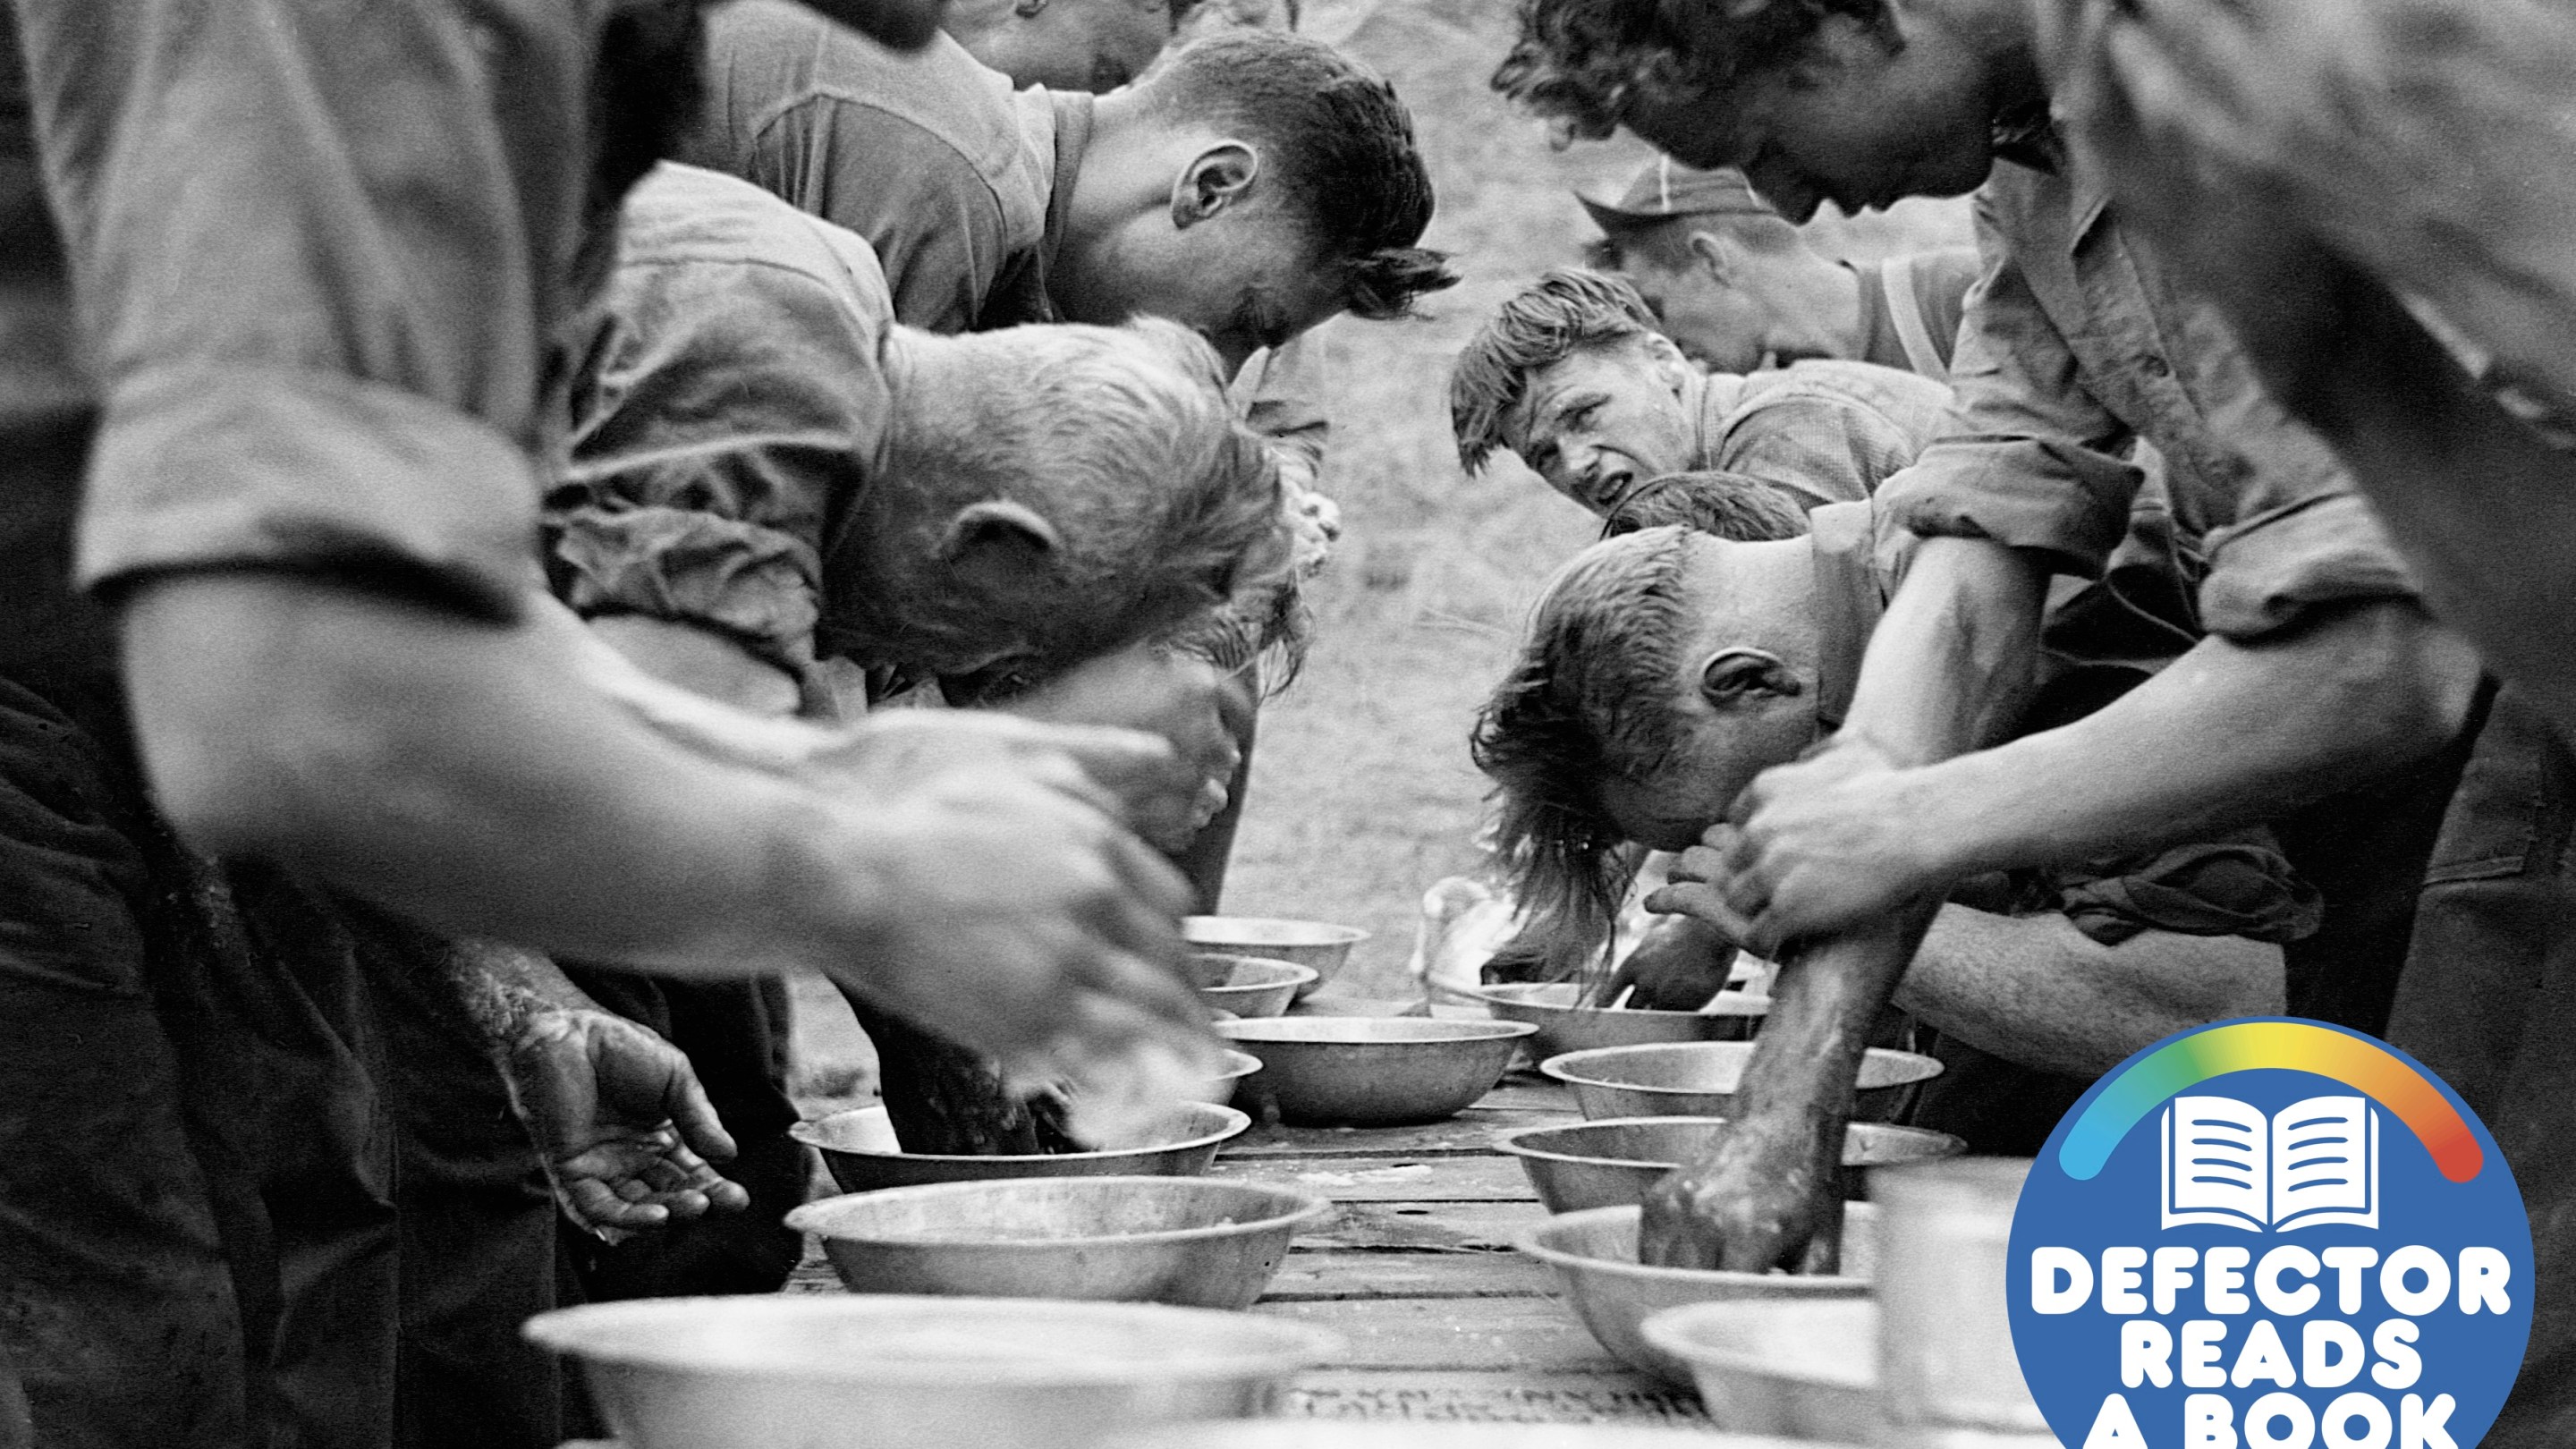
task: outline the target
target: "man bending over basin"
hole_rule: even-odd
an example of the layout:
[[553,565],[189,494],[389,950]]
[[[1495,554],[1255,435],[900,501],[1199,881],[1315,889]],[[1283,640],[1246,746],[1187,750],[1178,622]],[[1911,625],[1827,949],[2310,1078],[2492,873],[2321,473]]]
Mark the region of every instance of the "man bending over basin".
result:
[[[1867,504],[1816,509],[1809,536],[1746,543],[1665,525],[1596,543],[1561,570],[1539,604],[1517,665],[1482,712],[1472,744],[1478,764],[1498,783],[1500,854],[1525,904],[1551,928],[1600,941],[1626,885],[1627,845],[1681,850],[1719,819],[1754,773],[1798,757],[1838,725],[1882,601]],[[1962,1135],[1979,1152],[2029,1155],[2091,1080],[2138,1048],[2177,1030],[2228,1016],[2279,1012],[2284,995],[2280,945],[2315,928],[2318,900],[2258,831],[2134,858],[1967,881],[1943,906],[1894,1001],[1934,1035],[1928,1048],[1948,1065],[1917,1101],[1915,1123]],[[2042,729],[2091,710],[2144,676],[2087,650],[2085,618],[2069,610],[2051,621],[2052,672],[2023,726]]]

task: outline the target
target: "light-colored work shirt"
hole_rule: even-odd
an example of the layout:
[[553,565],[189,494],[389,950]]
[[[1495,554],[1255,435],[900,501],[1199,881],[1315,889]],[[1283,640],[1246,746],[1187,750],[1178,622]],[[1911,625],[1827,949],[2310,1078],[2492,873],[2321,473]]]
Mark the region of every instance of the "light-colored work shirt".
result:
[[1697,468],[1744,474],[1779,487],[1806,508],[1868,500],[1883,481],[1912,464],[1922,449],[1947,429],[1950,394],[1946,388],[1914,373],[1869,364],[1840,361],[1810,361],[1763,373],[1709,375],[1703,392]]
[[2124,537],[2144,474],[2121,455],[2141,437],[2162,455],[2176,532],[2198,543],[2209,569],[2197,592],[2201,627],[2227,637],[2253,638],[2281,628],[2315,605],[2416,595],[2409,573],[2330,450],[2266,396],[2221,317],[2148,253],[2129,246],[2106,213],[2104,196],[2051,169],[2003,161],[1978,195],[1977,220],[1987,273],[1972,296],[1952,365],[1958,424],[1883,492],[1882,527],[1924,536],[1978,537],[2042,553],[2059,572],[2097,577]]
[[572,382],[572,464],[546,501],[549,563],[557,593],[582,614],[630,613],[717,630],[803,680],[819,658],[839,653],[827,580],[852,539],[838,526],[848,500],[882,471],[893,402],[883,355],[894,321],[891,293],[864,240],[744,182],[697,168],[663,164],[635,189],[624,211],[625,246]]

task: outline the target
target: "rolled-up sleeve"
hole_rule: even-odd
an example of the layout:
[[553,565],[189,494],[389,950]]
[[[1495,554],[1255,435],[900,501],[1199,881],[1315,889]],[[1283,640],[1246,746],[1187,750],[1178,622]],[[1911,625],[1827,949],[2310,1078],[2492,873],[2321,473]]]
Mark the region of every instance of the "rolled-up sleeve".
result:
[[2140,470],[2120,457],[2133,437],[2129,429],[2083,386],[2079,364],[2003,243],[1986,198],[1979,198],[1978,227],[1987,269],[1970,295],[1951,371],[1956,407],[1951,430],[1922,452],[1916,464],[1888,481],[1879,494],[1883,532],[1975,538],[2040,552],[2055,571],[2095,577],[2125,535],[2130,505],[2141,483]]
[[502,615],[534,580],[544,345],[567,301],[566,260],[583,251],[591,155],[584,116],[599,19],[586,7],[522,7],[469,21],[467,7],[436,4],[325,5],[276,0],[11,0],[29,60],[34,118],[104,406],[84,501],[77,569],[92,587],[162,571],[214,568],[317,570],[376,577]]
[[612,283],[601,329],[574,384],[573,462],[546,501],[547,556],[555,591],[582,614],[633,613],[720,631],[791,672],[811,668],[824,588],[825,533],[836,500],[858,487],[877,462],[891,408],[882,355],[892,306],[863,242],[733,178],[666,165],[638,189],[627,210],[628,251]]

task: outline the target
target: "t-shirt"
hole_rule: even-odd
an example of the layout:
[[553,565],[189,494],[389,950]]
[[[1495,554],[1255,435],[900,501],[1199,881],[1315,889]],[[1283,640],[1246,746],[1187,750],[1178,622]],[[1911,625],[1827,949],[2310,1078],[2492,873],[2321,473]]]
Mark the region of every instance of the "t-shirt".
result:
[[891,294],[865,242],[746,183],[702,169],[665,163],[636,188],[624,211],[625,242],[599,315],[579,349],[570,405],[572,463],[545,501],[549,565],[558,594],[582,614],[633,613],[719,630],[800,679],[835,648],[830,575],[851,540],[834,527],[847,501],[881,471],[893,404],[883,353],[894,321]]

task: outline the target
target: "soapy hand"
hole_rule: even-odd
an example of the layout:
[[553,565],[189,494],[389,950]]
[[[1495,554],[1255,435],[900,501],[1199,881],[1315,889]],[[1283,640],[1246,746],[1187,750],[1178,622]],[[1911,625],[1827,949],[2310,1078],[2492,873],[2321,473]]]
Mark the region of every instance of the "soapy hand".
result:
[[1901,769],[1872,743],[1847,733],[1835,737],[1803,760],[1764,772],[1736,800],[1728,823],[1712,827],[1673,864],[1667,884],[1646,898],[1649,910],[1696,917],[1758,956],[1777,959],[1789,941],[1854,929],[1947,885],[1945,870],[1936,853],[1940,827],[1917,786],[1921,772]]
[[609,1240],[718,1212],[740,1211],[749,1201],[746,1189],[722,1177],[706,1159],[731,1160],[736,1151],[684,1054],[647,1028],[603,1010],[546,1010],[529,1018],[506,1049],[503,1071],[514,1103],[535,1139],[561,1211],[576,1225]]
[[1002,709],[1021,718],[1061,725],[1112,726],[1160,737],[1170,746],[1171,760],[1157,768],[1135,768],[1100,782],[1119,798],[1129,824],[1158,846],[1178,850],[1225,806],[1230,781],[1242,757],[1236,738],[1254,706],[1245,686],[1204,661],[1139,646],[1096,660],[1009,702]]

